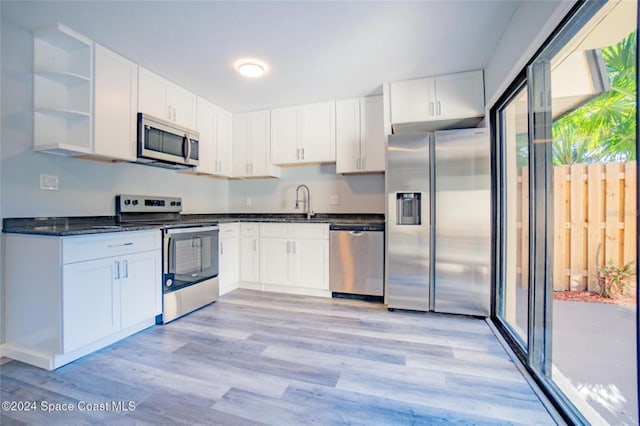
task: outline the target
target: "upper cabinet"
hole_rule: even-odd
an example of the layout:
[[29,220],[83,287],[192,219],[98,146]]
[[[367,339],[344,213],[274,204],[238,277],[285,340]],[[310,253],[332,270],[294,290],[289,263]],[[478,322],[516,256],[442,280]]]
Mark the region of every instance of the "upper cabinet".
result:
[[332,101],[271,110],[271,139],[272,163],[285,165],[290,164],[319,163],[336,162],[335,141],[335,102]]
[[93,77],[93,42],[79,34],[60,24],[34,34],[34,150],[64,155],[92,154]]
[[233,177],[243,178],[256,177],[280,177],[280,168],[272,166],[270,143],[270,111],[266,110],[253,112],[237,114],[233,115],[232,139]]
[[202,98],[197,97],[197,117],[196,130],[200,133],[199,146],[199,164],[196,169],[196,173],[222,176],[227,177],[231,177],[231,114],[210,102]]
[[129,161],[136,159],[137,124],[136,120],[137,104],[137,65],[123,57],[85,38],[62,25],[58,25],[34,34],[34,150],[63,155],[79,155]]
[[152,116],[169,121],[190,129],[196,129],[196,95],[146,69],[139,67],[138,98],[139,110]]
[[432,121],[455,120],[476,117],[482,117],[484,113],[484,83],[482,70],[473,71],[390,83],[390,97],[391,123],[396,124],[425,122]]
[[93,153],[99,156],[128,161],[135,161],[137,154],[137,100],[138,66],[127,59],[97,44],[95,44],[95,53],[94,96],[95,101],[94,110],[94,146]]
[[336,101],[336,173],[354,173],[385,172],[385,138],[383,112],[383,100],[381,96],[368,97]]

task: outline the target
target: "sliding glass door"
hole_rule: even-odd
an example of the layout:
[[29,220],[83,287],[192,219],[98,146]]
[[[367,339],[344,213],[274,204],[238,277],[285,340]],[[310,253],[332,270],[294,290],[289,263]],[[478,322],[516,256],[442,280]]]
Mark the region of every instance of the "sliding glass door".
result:
[[636,92],[637,70],[637,3],[629,1],[583,2],[532,61],[519,79],[493,109],[492,119],[496,141],[497,187],[497,264],[496,319],[534,376],[567,412],[572,420],[597,424],[638,424],[636,332],[637,310],[637,175],[636,128],[638,119]]

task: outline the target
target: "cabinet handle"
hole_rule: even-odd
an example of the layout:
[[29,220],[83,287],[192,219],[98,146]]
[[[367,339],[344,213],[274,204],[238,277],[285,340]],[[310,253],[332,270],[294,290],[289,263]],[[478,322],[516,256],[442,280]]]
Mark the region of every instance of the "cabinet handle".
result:
[[356,169],[359,170],[360,168],[360,161],[361,161],[359,157],[357,160],[356,158]]
[[366,167],[366,159],[364,156],[361,160],[361,170],[364,170]]
[[296,159],[299,160],[300,160],[300,148],[297,148],[296,151]]
[[115,279],[118,280],[120,279],[120,266],[119,261],[115,261]]
[[177,116],[175,107],[173,107],[173,121],[175,122],[177,120]]
[[437,101],[437,105],[436,112],[437,115],[441,115],[441,102],[439,101]]
[[435,102],[430,102],[429,105],[429,115],[433,116],[434,114],[435,116],[434,103]]
[[128,262],[127,260],[123,260],[124,271],[123,278],[126,279],[128,278]]
[[168,120],[171,120],[172,118],[172,108],[169,104],[168,109],[168,117],[167,115]]
[[129,246],[133,245],[133,242],[125,242],[127,243],[113,244],[108,245],[109,248],[115,248],[120,247]]
[[291,243],[292,245],[292,253],[295,254],[296,254],[296,243],[295,241]]
[[290,247],[290,243],[291,242],[287,241],[287,254],[289,254],[291,252]]
[[257,241],[255,238],[253,241],[253,251],[256,252],[257,252]]
[[305,155],[304,154],[305,149],[303,147],[301,150],[302,155],[301,156],[302,158],[300,159],[304,160]]

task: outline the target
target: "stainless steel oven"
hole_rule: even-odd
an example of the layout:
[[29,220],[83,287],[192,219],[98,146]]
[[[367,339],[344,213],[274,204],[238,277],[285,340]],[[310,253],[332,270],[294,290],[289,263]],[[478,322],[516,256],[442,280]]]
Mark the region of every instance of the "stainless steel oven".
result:
[[218,262],[218,246],[219,230],[218,226],[204,226],[190,227],[168,227],[163,230],[163,306],[162,323],[167,323],[185,314],[215,301],[219,297]]
[[162,280],[158,285],[162,286],[163,298],[163,314],[157,317],[156,323],[166,323],[215,301],[219,296],[218,270],[218,246],[219,232],[217,224],[211,223],[184,224],[181,218],[182,200],[178,197],[164,197],[129,195],[118,195],[115,200],[117,221],[121,224],[134,224],[157,225],[163,236],[163,251]]

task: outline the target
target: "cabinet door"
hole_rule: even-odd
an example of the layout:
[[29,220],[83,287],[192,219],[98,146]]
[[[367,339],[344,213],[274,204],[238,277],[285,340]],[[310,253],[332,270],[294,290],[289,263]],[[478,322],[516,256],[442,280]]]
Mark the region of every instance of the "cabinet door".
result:
[[224,109],[217,107],[216,138],[217,156],[217,174],[223,176],[232,177],[232,114]]
[[271,109],[271,158],[273,164],[291,164],[299,162],[300,153],[298,143],[299,136],[298,115],[298,107],[288,107],[288,108]]
[[[119,296],[116,273],[118,262],[117,258],[105,258],[101,259],[68,264],[63,266],[62,314],[63,328],[63,352],[67,353],[105,337],[120,330]],[[159,281],[155,284],[159,287]]]
[[475,117],[484,115],[484,93],[483,72],[480,70],[435,77],[436,105],[436,113],[438,119],[442,119]]
[[360,144],[361,134],[360,99],[349,99],[336,102],[336,173],[346,173],[359,172],[361,163]]
[[362,112],[361,131],[362,136],[361,141],[361,155],[360,170],[367,172],[385,172],[386,138],[384,131],[384,120],[383,101],[381,96],[364,97],[361,101]]
[[293,261],[293,269],[292,284],[296,286],[302,287],[329,290],[329,246],[327,240],[305,240],[297,239],[292,241]]
[[249,134],[248,140],[249,146],[248,150],[249,156],[249,174],[256,176],[264,176],[269,175],[269,169],[271,165],[270,148],[270,114],[269,110],[250,113],[249,128],[248,130]]
[[167,96],[167,81],[163,78],[139,66],[138,77],[138,103],[139,111],[164,120],[170,120],[172,116]]
[[195,129],[196,125],[196,95],[179,86],[168,81],[168,87],[169,93],[168,97],[169,103],[172,109],[172,121],[181,126],[191,129]]
[[301,161],[310,163],[321,162],[336,162],[335,147],[335,102],[320,103],[305,105],[301,107]]
[[289,270],[290,266],[290,253],[291,243],[289,240],[277,238],[260,238],[260,281],[265,284],[286,285],[290,283],[290,274]]
[[250,236],[248,237],[241,237],[240,242],[240,262],[241,266],[240,271],[240,281],[257,283],[260,282],[260,266],[259,245],[259,241],[257,237]]
[[249,113],[233,114],[232,141],[233,139],[232,148],[233,170],[232,176],[236,177],[243,177],[248,175],[249,167],[248,155],[249,121]]
[[95,44],[95,87],[94,98],[95,102],[94,113],[94,153],[101,156],[129,161],[135,161],[137,152],[137,88],[138,68],[136,64],[102,46]]
[[196,129],[200,135],[198,148],[199,154],[199,163],[197,167],[197,173],[216,174],[218,164],[216,144],[216,124],[217,114],[215,105],[201,98],[197,98],[197,124]]
[[435,118],[435,105],[432,97],[433,89],[435,82],[434,78],[417,79],[390,83],[391,109],[391,122],[395,124],[427,121]]
[[161,291],[161,271],[162,267],[160,250],[150,251],[126,255],[120,258],[120,303],[121,325],[123,329],[154,317],[162,312]]
[[219,284],[221,289],[221,293],[225,293],[233,289],[239,278],[239,257],[238,238],[235,237],[220,239],[219,244]]

